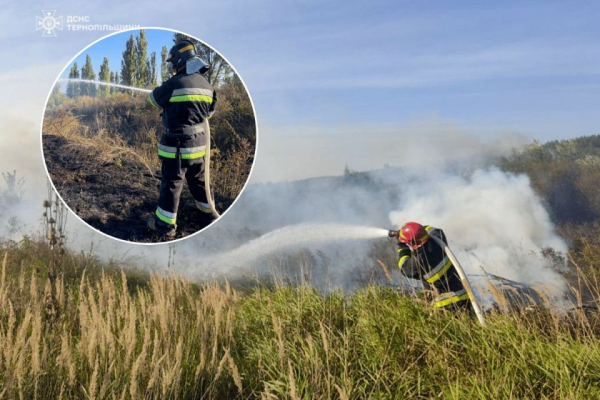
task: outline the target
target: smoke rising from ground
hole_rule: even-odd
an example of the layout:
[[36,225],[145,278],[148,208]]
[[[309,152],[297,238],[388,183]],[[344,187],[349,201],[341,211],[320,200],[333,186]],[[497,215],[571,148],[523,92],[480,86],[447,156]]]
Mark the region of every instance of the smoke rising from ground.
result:
[[[19,233],[13,231],[15,227],[10,221],[17,221],[23,228],[28,230],[32,227],[37,227],[42,213],[42,202],[47,196],[47,190],[46,186],[47,176],[44,170],[42,158],[40,154],[40,142],[39,131],[35,134],[37,127],[33,122],[11,117],[5,115],[0,118],[0,127],[3,132],[3,141],[0,145],[0,172],[12,174],[16,170],[15,176],[20,188],[19,193],[14,193],[4,179],[0,176],[0,206],[2,210],[2,220],[0,224],[0,235],[6,236],[10,234],[16,239]],[[27,233],[26,231],[19,234]]]
[[[309,244],[302,240],[295,240],[293,229],[311,227],[305,223],[327,222],[396,228],[409,221],[416,221],[442,228],[448,236],[451,247],[464,265],[468,274],[482,275],[481,266],[489,273],[537,287],[544,286],[557,295],[565,288],[563,278],[550,267],[550,261],[542,256],[543,249],[549,247],[563,254],[567,249],[565,242],[557,235],[540,198],[534,193],[526,176],[510,174],[489,167],[461,170],[454,163],[422,172],[389,168],[368,173],[285,183],[251,185],[240,201],[213,229],[217,239],[210,243],[210,236],[199,236],[184,242],[179,246],[186,274],[204,276],[210,271],[210,276],[230,273],[232,264],[241,265],[240,269],[260,275],[264,270],[267,254],[292,253],[307,249],[315,256],[311,280],[318,286],[325,281],[330,288],[352,289],[363,284],[364,271],[377,267],[371,251],[372,241],[351,240],[341,237],[319,238],[315,229],[315,239]],[[199,242],[209,252],[220,255],[194,263],[185,261]],[[389,249],[395,261],[395,242],[391,239],[378,239],[381,247]],[[224,234],[237,226],[246,229],[234,238]],[[235,249],[241,244],[262,234],[266,236]],[[302,235],[311,234],[302,230]]]
[[[547,261],[539,253],[547,246],[564,253],[566,245],[556,234],[541,201],[532,190],[526,177],[507,174],[488,167],[495,157],[507,154],[511,147],[525,142],[522,138],[485,140],[460,132],[459,127],[434,121],[418,126],[398,127],[398,133],[378,131],[369,136],[358,130],[345,136],[340,132],[314,139],[291,132],[283,141],[305,145],[269,154],[270,133],[261,138],[261,147],[252,181],[237,204],[209,230],[171,246],[177,249],[174,269],[194,277],[226,275],[231,272],[232,261],[218,257],[272,231],[287,227],[283,232],[291,232],[297,224],[338,224],[395,228],[409,220],[432,224],[446,230],[452,247],[470,273],[480,273],[479,264],[491,273],[529,284],[539,282],[549,285],[560,285],[560,275],[545,267]],[[374,266],[371,240],[350,240],[339,237],[331,240],[314,240],[309,243],[297,240],[291,235],[280,239],[287,242],[279,250],[253,242],[263,256],[268,253],[287,254],[308,250],[313,256],[312,282],[349,289],[361,285],[362,273]],[[108,259],[130,257],[139,267],[157,270],[167,269],[168,246],[145,246],[120,244],[95,233],[74,218],[70,218],[71,244],[76,249],[87,249],[93,241],[96,251]],[[1,163],[4,171],[16,169],[26,180],[26,196],[22,204],[8,207],[34,229],[42,212],[41,202],[46,196],[45,173],[31,151],[7,152],[10,157]],[[39,149],[39,131],[31,122],[28,132],[9,139],[17,149]],[[236,264],[244,263],[244,271],[264,272],[264,257],[237,251]],[[373,169],[388,162],[391,167],[374,170],[367,174],[338,175],[346,164],[352,168]],[[271,180],[283,181],[328,174],[337,175],[290,182],[262,183]],[[393,240],[376,239],[395,256]],[[276,159],[283,152],[288,162]],[[410,131],[420,133],[411,137]]]
[[450,246],[456,254],[468,274],[480,274],[482,266],[486,272],[530,285],[540,285],[561,289],[565,287],[564,279],[548,266],[549,262],[541,254],[543,249],[549,247],[566,254],[567,245],[554,231],[554,227],[547,212],[542,205],[541,199],[534,193],[526,176],[509,174],[493,168],[488,170],[477,170],[468,178],[446,173],[427,175],[404,190],[400,209],[390,213],[390,220],[396,227],[412,220],[442,228],[448,237]]
[[[395,126],[367,126],[299,127],[261,126],[257,161],[250,185],[238,203],[209,230],[174,245],[177,251],[174,269],[194,273],[205,269],[205,258],[235,249],[264,234],[291,225],[313,223],[336,223],[363,226],[397,227],[405,220],[417,220],[436,225],[445,230],[452,246],[469,271],[476,271],[479,263],[489,272],[528,282],[553,282],[556,275],[544,268],[539,252],[547,245],[563,252],[567,246],[553,233],[553,228],[539,198],[533,194],[525,177],[517,177],[486,169],[491,159],[527,142],[526,138],[496,127],[465,127],[436,117]],[[15,215],[35,231],[42,212],[41,201],[46,198],[46,175],[40,150],[40,120],[46,96],[56,75],[65,64],[61,61],[41,69],[36,65],[0,75],[6,94],[2,104],[5,114],[0,120],[3,137],[1,149],[0,172],[17,170],[18,176],[25,178],[24,196],[19,204],[2,204],[4,221]],[[340,240],[311,243],[310,250],[315,255],[315,281],[327,275],[334,286],[351,287],[357,276],[374,262],[368,248],[372,241]],[[167,268],[168,246],[144,246],[123,244],[100,235],[74,218],[69,217],[70,245],[75,249],[87,249],[94,241],[96,253],[105,258],[133,256],[139,267],[159,270]],[[287,181],[340,174],[346,165],[355,170],[376,170],[368,175],[317,179],[288,183],[257,184],[258,182]],[[294,252],[307,246],[291,239],[287,251]],[[395,256],[393,240],[381,238],[381,244]],[[210,272],[216,274],[227,271],[226,265],[210,265]],[[263,260],[249,261],[245,268],[259,268]],[[461,173],[471,171],[477,167],[484,167],[466,179]],[[379,170],[385,164],[403,167]]]

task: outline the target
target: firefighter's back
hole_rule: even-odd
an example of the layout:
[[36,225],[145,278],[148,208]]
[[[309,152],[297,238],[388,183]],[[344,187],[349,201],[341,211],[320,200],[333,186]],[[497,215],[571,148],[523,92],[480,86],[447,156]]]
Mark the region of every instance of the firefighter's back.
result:
[[181,74],[170,78],[167,84],[172,90],[171,96],[167,104],[163,113],[163,122],[166,128],[170,130],[176,131],[188,126],[192,126],[203,122],[205,118],[211,116],[213,109],[212,105],[216,100],[216,93],[211,85],[204,76],[199,73],[189,74]]

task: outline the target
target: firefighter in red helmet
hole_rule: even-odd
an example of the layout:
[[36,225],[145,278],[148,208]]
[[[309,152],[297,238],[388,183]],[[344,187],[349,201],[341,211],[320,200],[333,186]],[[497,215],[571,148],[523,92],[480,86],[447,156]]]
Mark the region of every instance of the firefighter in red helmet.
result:
[[442,230],[428,225],[424,226],[415,222],[408,222],[398,231],[390,231],[390,236],[396,236],[398,241],[398,250],[399,256],[398,265],[402,273],[407,277],[420,280],[426,288],[433,289],[437,294],[433,302],[433,308],[458,309],[469,307],[469,297],[454,266],[444,250],[435,240],[431,240],[431,236],[435,235],[438,239],[447,244],[447,240]]

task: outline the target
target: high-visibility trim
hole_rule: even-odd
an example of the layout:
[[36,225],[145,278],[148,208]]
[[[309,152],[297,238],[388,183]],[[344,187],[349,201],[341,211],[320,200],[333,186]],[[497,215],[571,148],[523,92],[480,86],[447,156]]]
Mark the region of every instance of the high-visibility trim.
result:
[[198,202],[200,201],[195,201],[196,205],[197,208],[201,211],[205,213],[211,213],[210,205],[208,203]]
[[166,152],[160,149],[158,149],[158,155],[162,157],[167,158],[173,159],[176,158],[176,153]]
[[448,293],[442,296],[435,301],[433,307],[435,309],[447,306],[454,303],[465,300],[469,299],[468,293],[464,289],[462,290]]
[[431,225],[427,225],[426,227],[425,225],[425,230],[428,231],[433,228],[432,227]]
[[435,268],[425,275],[424,274],[424,279],[429,283],[433,283],[438,280],[445,275],[448,270],[453,266],[452,261],[448,257],[444,257],[444,258]]
[[[204,157],[206,152],[203,150],[191,153],[183,152],[184,148],[180,148],[180,155],[181,159],[196,159]],[[158,155],[165,158],[174,159],[176,158],[176,150],[171,152],[172,151],[165,151],[160,148],[158,150]]]
[[201,151],[201,152],[185,154],[181,154],[181,158],[184,159],[196,159],[201,158],[205,156],[205,151]]
[[194,46],[190,44],[190,45],[187,46],[180,49],[179,50],[180,53],[182,53],[189,50],[193,50],[194,48]]
[[195,94],[200,95],[213,96],[213,91],[209,89],[193,88],[179,88],[181,89],[176,89],[172,91],[172,96],[189,95],[193,95]]
[[401,268],[402,268],[403,265],[410,256],[404,256],[400,257],[400,258],[398,262],[398,267]]
[[[205,150],[205,146],[199,146],[197,147],[192,147],[180,148],[180,153],[183,154],[188,154],[201,152]],[[165,152],[176,153],[177,148],[173,146],[168,146],[161,144],[160,143],[158,149],[165,151]]]
[[156,214],[157,217],[162,221],[168,224],[173,225],[175,224],[176,220],[176,214],[164,210],[159,207],[157,207]]
[[178,96],[174,96],[170,98],[169,102],[206,102],[210,104],[214,101],[212,96],[202,95],[180,95]]
[[162,109],[162,107],[160,107],[154,98],[152,92],[151,92],[148,97],[148,102],[149,100],[150,104],[159,109]]

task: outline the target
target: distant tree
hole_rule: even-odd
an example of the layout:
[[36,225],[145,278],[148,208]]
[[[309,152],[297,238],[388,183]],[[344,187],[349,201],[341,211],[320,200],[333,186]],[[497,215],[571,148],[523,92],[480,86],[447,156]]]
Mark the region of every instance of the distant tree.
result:
[[183,40],[190,40],[195,46],[201,59],[206,63],[210,65],[210,68],[204,75],[211,84],[217,87],[225,83],[232,78],[234,74],[233,70],[229,64],[216,52],[209,47],[193,38],[179,33],[175,33],[173,40],[175,44]]
[[[99,80],[107,83],[111,82],[111,72],[109,66],[109,61],[107,57],[104,57],[103,62],[100,68],[99,76]],[[108,97],[111,88],[108,86],[99,86],[99,90],[102,97]]]
[[[96,76],[93,70],[92,61],[91,63],[91,58],[88,53],[86,56],[86,61],[81,71],[81,78],[87,80],[95,80]],[[95,96],[96,92],[96,85],[91,83],[82,83],[81,90],[81,95]]]
[[[114,71],[110,71],[110,76],[109,78],[111,83],[115,83],[115,73]],[[116,88],[112,87],[109,88],[111,94],[114,93]]]
[[134,85],[140,87],[148,87],[150,79],[149,76],[148,63],[147,50],[148,42],[146,38],[145,32],[146,31],[142,29],[136,39],[136,67],[135,80]]
[[58,95],[56,94],[60,93],[60,83],[58,82],[57,81],[53,88],[51,93],[51,97],[53,95]]
[[152,52],[150,58],[150,60],[148,64],[148,82],[146,82],[146,87],[156,87],[157,85],[157,61],[156,52]]
[[65,94],[61,93],[60,88],[61,88],[59,82],[57,82],[54,86],[48,101],[48,105],[50,108],[55,107],[59,105],[63,102],[65,98]]
[[[112,82],[116,84],[119,84],[120,82],[119,73],[118,71],[114,71],[114,79]],[[114,87],[111,88],[111,93],[123,92],[122,91],[122,89]]]
[[121,83],[124,85],[135,85],[137,56],[135,39],[133,34],[131,34],[129,39],[126,43],[126,50],[122,53],[121,70]]
[[[74,98],[80,95],[80,88],[79,83],[75,82],[69,81],[67,85],[67,87],[66,92],[68,97],[73,98]],[[69,74],[69,78],[72,79],[79,79],[80,75],[79,76],[79,71],[77,63],[75,62],[72,66],[72,67]]]
[[165,82],[171,76],[171,72],[167,62],[166,63],[166,59],[168,55],[168,50],[167,46],[163,46],[162,48],[161,55],[161,82]]

